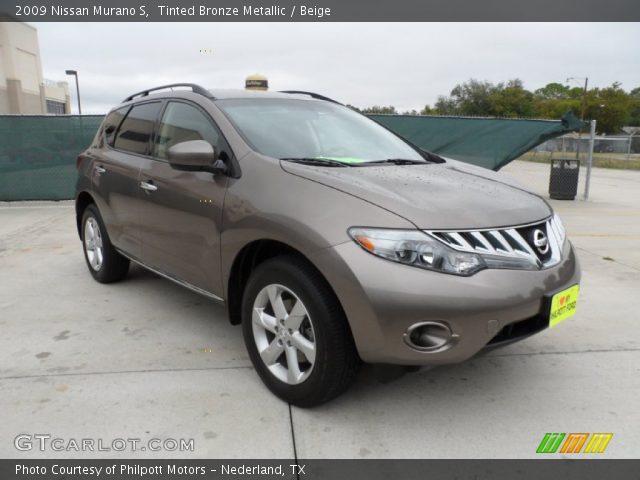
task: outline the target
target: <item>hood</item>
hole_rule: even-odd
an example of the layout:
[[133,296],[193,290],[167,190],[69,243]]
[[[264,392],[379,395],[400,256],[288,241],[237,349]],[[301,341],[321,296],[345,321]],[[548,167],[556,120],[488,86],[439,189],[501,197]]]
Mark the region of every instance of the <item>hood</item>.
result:
[[369,202],[405,218],[421,229],[476,229],[511,226],[532,223],[545,218],[551,214],[551,210],[545,200],[529,191],[523,186],[507,177],[492,171],[453,160],[440,164],[408,165],[388,165],[344,168],[311,166],[281,160],[282,168],[287,172],[344,192]]

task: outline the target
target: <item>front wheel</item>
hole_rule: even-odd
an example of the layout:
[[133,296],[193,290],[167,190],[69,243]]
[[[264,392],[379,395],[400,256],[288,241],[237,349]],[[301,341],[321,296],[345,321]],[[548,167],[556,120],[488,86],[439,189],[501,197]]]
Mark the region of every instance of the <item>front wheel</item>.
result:
[[324,278],[312,267],[298,257],[288,256],[271,259],[258,266],[251,276],[243,295],[242,312],[243,335],[249,355],[256,370],[267,387],[280,398],[294,405],[308,407],[324,403],[346,390],[354,380],[360,363],[346,319],[338,300]]

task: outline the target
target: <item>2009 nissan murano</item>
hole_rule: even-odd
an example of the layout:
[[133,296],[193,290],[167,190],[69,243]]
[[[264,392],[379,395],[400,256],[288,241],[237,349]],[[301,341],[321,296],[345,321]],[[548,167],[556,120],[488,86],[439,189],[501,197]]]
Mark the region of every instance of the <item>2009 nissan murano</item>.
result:
[[265,385],[280,398],[299,406],[318,405],[340,394],[352,383],[361,362],[415,366],[460,362],[486,349],[516,341],[554,325],[575,312],[580,272],[578,261],[560,220],[544,200],[496,173],[424,152],[365,116],[320,95],[304,92],[209,91],[194,84],[178,84],[133,94],[107,115],[91,146],[79,156],[76,207],[78,228],[90,274],[102,284],[124,279],[131,261],[226,305],[231,323],[241,325],[249,356]]

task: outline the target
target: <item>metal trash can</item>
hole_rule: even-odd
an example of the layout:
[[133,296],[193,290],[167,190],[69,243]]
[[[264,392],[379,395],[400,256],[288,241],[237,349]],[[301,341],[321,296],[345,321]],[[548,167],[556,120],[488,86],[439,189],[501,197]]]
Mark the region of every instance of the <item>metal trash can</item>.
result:
[[574,200],[577,194],[579,173],[580,160],[576,159],[552,159],[551,166],[549,188],[549,194],[551,199],[564,200]]

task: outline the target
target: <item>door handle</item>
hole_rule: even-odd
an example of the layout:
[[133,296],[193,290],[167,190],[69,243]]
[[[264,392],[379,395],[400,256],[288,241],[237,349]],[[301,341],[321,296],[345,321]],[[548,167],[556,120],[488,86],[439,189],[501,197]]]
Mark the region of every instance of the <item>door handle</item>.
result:
[[144,189],[143,190],[151,192],[159,190],[158,189],[158,187],[152,183],[148,182],[141,181],[140,184],[140,188]]
[[100,175],[105,173],[106,171],[106,169],[101,166],[96,166],[95,168],[95,172]]

